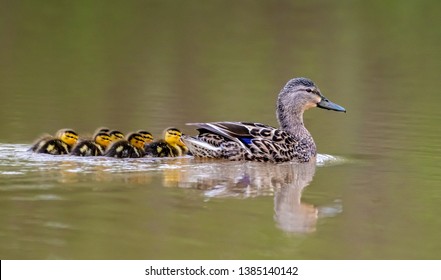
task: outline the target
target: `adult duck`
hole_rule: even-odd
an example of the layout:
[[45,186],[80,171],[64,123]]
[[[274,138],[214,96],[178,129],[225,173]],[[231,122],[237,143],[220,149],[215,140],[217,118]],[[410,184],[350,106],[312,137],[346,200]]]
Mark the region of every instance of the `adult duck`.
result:
[[193,156],[204,158],[216,158],[234,160],[247,160],[265,162],[284,162],[288,161],[299,162],[307,162],[315,159],[317,152],[315,143],[310,133],[304,125],[303,114],[307,109],[315,107],[342,112],[347,112],[344,108],[330,101],[322,95],[319,89],[309,78],[293,78],[280,91],[277,101],[277,119],[281,128],[276,128],[259,123],[243,122],[188,123],[197,127],[199,134],[195,137],[183,135],[182,140],[186,145]]

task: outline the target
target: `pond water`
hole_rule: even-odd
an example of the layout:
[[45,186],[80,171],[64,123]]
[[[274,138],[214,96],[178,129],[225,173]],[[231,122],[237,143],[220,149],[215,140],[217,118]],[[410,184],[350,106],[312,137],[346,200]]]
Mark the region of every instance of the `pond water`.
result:
[[[128,1],[114,5],[76,1],[71,3],[18,1],[1,4],[0,15],[0,132],[0,259],[441,259],[441,114],[439,109],[441,81],[441,18],[438,14],[441,4],[436,1],[352,1],[348,3],[268,1]],[[188,135],[196,132],[184,123],[212,121],[254,121],[276,126],[275,101],[280,89],[290,78],[304,75],[314,80],[326,97],[348,109],[346,114],[316,109],[305,112],[305,123],[315,139],[319,152],[316,162],[305,164],[269,164],[246,162],[205,161],[187,157],[168,159],[111,159],[102,157],[88,158],[34,154],[27,150],[41,133],[52,133],[61,128],[73,128],[82,135],[90,135],[97,127],[105,126],[125,132],[146,129],[158,137],[165,127],[176,126]]]

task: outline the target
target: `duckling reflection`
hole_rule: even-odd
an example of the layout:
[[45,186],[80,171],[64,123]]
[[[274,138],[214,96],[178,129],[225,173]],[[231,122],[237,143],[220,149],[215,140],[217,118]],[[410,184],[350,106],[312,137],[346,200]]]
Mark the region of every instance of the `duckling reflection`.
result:
[[192,165],[181,168],[180,178],[178,183],[179,187],[202,189],[206,197],[233,197],[244,198],[262,196],[270,196],[274,195],[274,217],[277,227],[286,232],[291,233],[309,233],[315,231],[318,217],[318,211],[315,206],[301,201],[301,197],[303,189],[310,184],[315,173],[316,163],[315,161],[300,164],[296,163],[289,163],[276,165],[253,162],[248,162],[244,163],[219,161],[201,160],[195,160]]

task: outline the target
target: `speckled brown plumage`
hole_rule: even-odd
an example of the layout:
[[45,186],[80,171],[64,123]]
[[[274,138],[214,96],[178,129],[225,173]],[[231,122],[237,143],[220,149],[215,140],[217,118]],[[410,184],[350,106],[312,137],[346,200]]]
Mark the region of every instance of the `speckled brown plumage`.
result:
[[318,107],[326,109],[345,112],[344,108],[331,102],[322,95],[319,90],[311,80],[304,78],[296,78],[289,81],[280,91],[277,101],[277,117],[281,128],[276,128],[259,123],[237,122],[191,123],[199,130],[199,135],[195,137],[183,136],[182,139],[189,149],[190,153],[196,157],[215,158],[220,158],[232,160],[246,160],[266,162],[284,162],[288,161],[307,162],[316,156],[317,152],[315,143],[311,135],[304,125],[303,116],[304,111],[312,107]]

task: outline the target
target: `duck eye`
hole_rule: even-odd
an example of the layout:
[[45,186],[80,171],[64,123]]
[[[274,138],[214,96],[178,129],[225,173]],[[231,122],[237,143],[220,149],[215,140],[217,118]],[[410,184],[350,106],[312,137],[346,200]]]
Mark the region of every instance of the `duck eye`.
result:
[[312,93],[312,89],[308,88],[305,90],[310,93],[311,91]]

